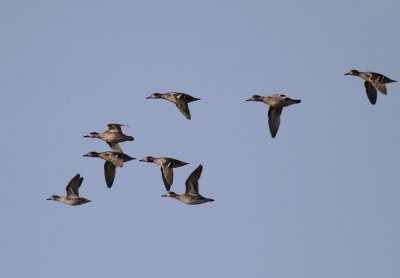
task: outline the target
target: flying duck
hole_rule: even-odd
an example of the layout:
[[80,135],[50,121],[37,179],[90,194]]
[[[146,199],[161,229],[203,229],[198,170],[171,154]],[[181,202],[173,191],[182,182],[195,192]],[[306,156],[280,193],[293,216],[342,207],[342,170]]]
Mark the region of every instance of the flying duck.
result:
[[188,103],[199,100],[201,99],[197,98],[196,98],[184,93],[175,92],[172,92],[168,93],[164,93],[162,94],[158,93],[154,93],[147,97],[147,99],[164,99],[173,103],[174,103],[184,116],[189,120],[191,119],[190,109],[189,111]]
[[396,81],[391,79],[379,73],[371,72],[360,72],[357,70],[352,69],[354,70],[351,70],[347,73],[344,74],[347,75],[357,76],[366,81],[364,83],[365,87],[367,96],[372,105],[375,105],[377,100],[377,91],[378,91],[385,95],[387,94],[387,90],[385,84],[387,83],[398,82]]
[[84,178],[79,175],[81,174],[78,174],[72,178],[68,184],[66,188],[67,195],[63,196],[53,195],[46,200],[49,200],[58,201],[71,206],[81,205],[90,202],[90,200],[84,198],[79,196],[79,187],[80,187],[82,183]]
[[184,194],[179,195],[174,192],[170,191],[168,191],[161,197],[169,197],[174,198],[186,204],[193,205],[202,204],[208,202],[213,202],[214,200],[209,198],[203,197],[203,196],[199,194],[199,183],[198,181],[200,177],[202,172],[203,166],[200,164],[190,175],[186,181],[185,183],[186,187],[186,190]]
[[268,122],[270,131],[272,138],[275,138],[279,128],[280,124],[280,118],[284,107],[299,103],[302,101],[300,100],[292,99],[282,94],[274,94],[270,96],[264,96],[254,95],[250,98],[245,101],[255,101],[262,102],[270,106],[268,112]]
[[151,156],[148,156],[143,159],[139,160],[142,162],[146,162],[158,164],[160,167],[161,165],[161,170],[163,182],[167,191],[169,191],[173,183],[173,168],[177,168],[188,164],[190,164],[176,159],[165,157],[163,157],[155,158]]
[[98,153],[92,151],[82,156],[89,157],[98,157],[106,161],[104,165],[104,171],[106,183],[108,188],[111,188],[113,184],[115,177],[116,167],[123,167],[123,163],[131,160],[136,159],[125,154],[118,152],[109,151],[105,152]]
[[98,138],[104,141],[116,152],[121,152],[122,154],[122,150],[118,143],[124,142],[127,141],[133,141],[135,137],[125,135],[122,131],[122,126],[127,126],[125,125],[114,123],[112,123],[107,125],[109,129],[100,133],[95,132],[91,132],[83,137],[88,138]]

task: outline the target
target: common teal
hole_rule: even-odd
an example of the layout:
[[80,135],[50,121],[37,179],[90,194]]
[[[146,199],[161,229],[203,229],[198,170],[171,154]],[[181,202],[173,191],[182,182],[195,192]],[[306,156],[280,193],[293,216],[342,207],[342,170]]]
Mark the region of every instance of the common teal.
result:
[[357,76],[366,81],[364,83],[368,98],[372,105],[375,105],[377,100],[377,91],[378,91],[385,95],[387,94],[387,90],[385,84],[387,83],[398,82],[396,81],[391,79],[379,73],[371,72],[360,72],[357,70],[352,69],[354,70],[351,70],[347,73],[344,74],[347,75]]
[[199,100],[201,99],[197,98],[191,96],[187,94],[176,92],[171,92],[169,93],[164,93],[162,94],[158,93],[154,93],[147,97],[147,99],[164,99],[173,103],[174,103],[184,116],[189,120],[191,119],[190,109],[189,111],[188,103]]
[[78,174],[72,178],[68,184],[66,188],[67,195],[63,196],[53,195],[46,200],[49,200],[58,201],[68,205],[74,206],[84,204],[89,202],[91,201],[82,197],[79,197],[79,187],[80,187],[82,183],[84,178],[79,175],[81,174]]
[[134,137],[123,134],[121,126],[127,126],[125,125],[114,123],[112,123],[107,125],[109,129],[101,133],[93,132],[88,133],[90,134],[83,136],[85,137],[94,138],[98,138],[105,141],[115,152],[121,152],[122,154],[122,150],[118,143],[124,142],[127,141],[133,141]]
[[123,163],[124,163],[131,160],[136,159],[125,154],[118,152],[114,152],[110,151],[98,153],[92,151],[82,156],[91,157],[98,157],[106,161],[104,165],[104,171],[106,183],[108,188],[111,188],[113,184],[115,177],[116,167],[123,167]]
[[208,202],[212,202],[215,200],[208,198],[204,197],[199,194],[199,183],[198,181],[200,177],[202,172],[203,167],[201,164],[193,171],[185,182],[186,188],[185,194],[183,194],[179,195],[174,192],[170,191],[168,191],[161,197],[169,197],[174,198],[186,204],[193,205],[202,204]]
[[173,168],[177,168],[188,164],[190,164],[176,159],[166,157],[162,157],[156,158],[149,156],[148,156],[143,159],[139,161],[159,164],[157,165],[161,166],[161,170],[163,182],[167,191],[169,191],[173,183]]
[[254,95],[250,98],[245,101],[257,101],[262,102],[270,106],[268,112],[268,121],[270,132],[272,137],[275,138],[279,128],[280,124],[280,119],[283,108],[290,105],[300,103],[301,100],[292,99],[282,94],[276,94],[269,96],[264,96]]

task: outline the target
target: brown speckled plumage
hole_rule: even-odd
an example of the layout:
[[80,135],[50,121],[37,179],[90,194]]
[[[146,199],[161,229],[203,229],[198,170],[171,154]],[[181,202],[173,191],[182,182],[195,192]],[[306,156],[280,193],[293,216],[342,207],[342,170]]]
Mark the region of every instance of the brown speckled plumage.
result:
[[364,84],[366,91],[367,96],[369,100],[372,105],[375,105],[377,100],[377,91],[378,91],[385,95],[387,94],[387,89],[385,85],[385,84],[394,82],[398,82],[396,81],[391,79],[379,73],[373,72],[361,72],[355,69],[351,70],[347,73],[344,75],[348,75],[357,76],[364,80],[365,80]]
[[284,95],[280,94],[274,94],[270,96],[264,96],[254,95],[246,101],[255,101],[262,102],[270,106],[268,112],[268,122],[271,135],[274,139],[278,131],[280,124],[280,119],[282,112],[283,108],[291,105],[296,104],[301,102],[301,100],[292,99]]

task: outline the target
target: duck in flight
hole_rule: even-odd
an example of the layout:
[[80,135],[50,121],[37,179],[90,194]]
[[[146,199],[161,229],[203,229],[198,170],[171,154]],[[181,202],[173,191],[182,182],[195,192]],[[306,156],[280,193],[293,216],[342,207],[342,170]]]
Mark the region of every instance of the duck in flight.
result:
[[109,129],[100,133],[95,132],[91,132],[83,137],[88,138],[98,138],[106,142],[110,147],[112,149],[116,152],[120,152],[121,153],[123,152],[120,146],[119,147],[119,143],[127,141],[133,141],[134,137],[126,135],[122,132],[122,126],[127,126],[125,125],[114,123],[112,123],[107,125]]
[[84,198],[79,196],[79,189],[82,183],[84,178],[79,175],[81,174],[78,174],[72,178],[68,184],[66,188],[67,195],[63,196],[53,195],[46,200],[49,200],[58,201],[71,206],[81,205],[90,202],[90,200]]
[[176,106],[187,119],[190,120],[191,118],[190,109],[189,111],[188,103],[199,100],[201,99],[197,98],[184,93],[175,92],[171,92],[169,93],[164,93],[162,94],[158,93],[154,93],[147,97],[147,99],[164,99],[171,102],[175,104]]
[[282,94],[274,94],[270,96],[264,96],[254,95],[250,98],[245,101],[255,101],[262,102],[270,106],[268,112],[268,122],[270,131],[272,138],[275,138],[279,128],[280,124],[280,119],[282,112],[283,108],[291,105],[301,103],[301,100],[292,99]]
[[92,151],[82,156],[89,157],[98,157],[104,160],[105,160],[104,169],[105,178],[106,182],[108,188],[111,188],[115,179],[116,167],[123,167],[123,163],[127,162],[131,160],[136,159],[128,155],[118,152],[109,151],[105,152],[98,153]]
[[186,181],[185,183],[186,189],[185,193],[179,195],[174,192],[170,191],[168,191],[161,197],[169,197],[174,198],[186,204],[193,205],[202,204],[208,202],[212,202],[215,200],[213,199],[207,198],[199,194],[199,182],[198,182],[202,172],[203,168],[204,167],[200,164],[190,175]]
[[167,191],[169,191],[173,183],[173,168],[176,168],[184,166],[190,163],[188,163],[172,158],[167,157],[163,157],[155,158],[151,156],[144,157],[146,158],[139,160],[142,162],[154,163],[159,165],[160,167],[161,165],[161,170],[163,182]]
[[387,94],[387,89],[385,84],[394,82],[398,82],[387,77],[382,74],[373,72],[361,72],[355,69],[351,70],[347,73],[344,74],[347,75],[357,76],[366,81],[364,83],[365,87],[367,96],[372,105],[375,105],[377,100],[377,91],[378,91],[385,95]]

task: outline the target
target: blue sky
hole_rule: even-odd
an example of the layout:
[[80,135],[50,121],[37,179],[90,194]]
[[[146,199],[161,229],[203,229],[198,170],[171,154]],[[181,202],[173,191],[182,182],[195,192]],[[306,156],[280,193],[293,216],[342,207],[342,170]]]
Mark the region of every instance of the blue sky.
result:
[[[213,277],[285,277],[312,278],[399,277],[400,224],[398,214],[400,209],[398,172],[400,131],[398,127],[400,95],[398,83],[388,84],[388,96],[379,95],[376,106],[369,105],[362,79],[342,75],[350,69],[378,71],[395,80],[400,80],[398,51],[400,47],[398,34],[400,2],[395,0],[373,1],[14,1],[1,0],[0,5],[0,119],[2,127],[2,161],[0,256],[2,277],[115,277]],[[169,156],[191,163],[175,171],[173,191],[183,192],[185,179],[201,163],[204,167],[200,182],[200,193],[217,201],[199,206],[187,206],[171,199],[161,198],[164,189],[158,167],[135,160],[118,169],[113,189],[105,188],[102,160],[81,157],[89,151],[107,151],[109,146],[99,140],[82,138],[90,131],[102,131],[110,121],[131,125],[123,131],[136,139],[121,146],[126,153],[139,159],[148,156]],[[280,129],[275,139],[270,138],[267,123],[267,105],[244,101],[255,93],[262,95],[280,93],[302,100],[301,104],[284,109]],[[64,194],[66,184],[78,172],[85,177],[80,194],[93,202],[76,208],[44,200],[52,194]],[[193,120],[187,121],[170,102],[145,99],[151,92],[182,91],[202,99],[190,105]]]

